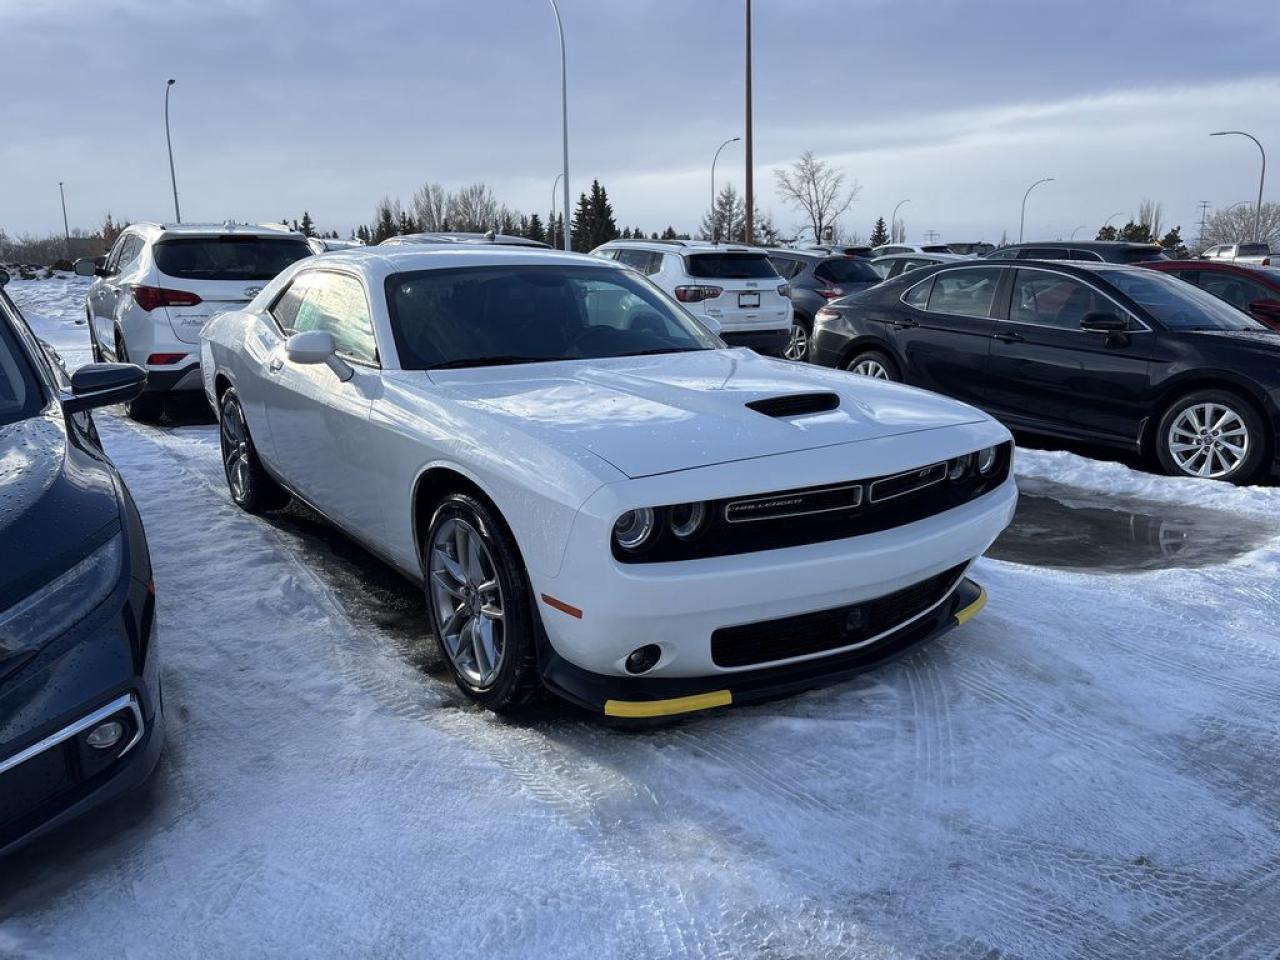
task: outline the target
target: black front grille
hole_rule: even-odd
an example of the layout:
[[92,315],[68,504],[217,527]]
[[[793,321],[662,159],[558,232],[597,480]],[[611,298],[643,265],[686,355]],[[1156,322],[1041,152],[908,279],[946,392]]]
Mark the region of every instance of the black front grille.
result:
[[793,658],[851,646],[887,632],[928,610],[943,599],[958,583],[965,568],[964,563],[938,575],[879,598],[858,604],[773,620],[717,629],[711,637],[712,659],[720,667],[739,667]]

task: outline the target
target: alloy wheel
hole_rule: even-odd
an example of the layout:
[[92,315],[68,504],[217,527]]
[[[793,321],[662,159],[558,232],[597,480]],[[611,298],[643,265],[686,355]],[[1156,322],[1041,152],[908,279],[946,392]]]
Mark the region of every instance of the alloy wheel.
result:
[[495,682],[502,667],[505,649],[503,592],[494,560],[478,530],[464,519],[450,518],[436,529],[429,547],[429,588],[432,592],[434,626],[456,671],[468,684],[484,690]]
[[221,410],[220,423],[220,443],[225,474],[232,497],[238,503],[243,503],[248,493],[250,466],[249,435],[243,412],[237,402],[225,402]]
[[808,334],[804,326],[798,323],[792,323],[789,341],[784,351],[784,357],[789,360],[800,361],[806,359],[808,353],[809,343]]
[[1171,424],[1166,439],[1169,452],[1178,468],[1187,475],[1214,479],[1226,477],[1236,471],[1250,453],[1251,438],[1245,421],[1237,411],[1220,403],[1206,402],[1192,405],[1181,411]]
[[891,379],[887,370],[879,361],[871,358],[863,358],[854,363],[849,369],[853,374],[867,376],[876,379],[887,380]]

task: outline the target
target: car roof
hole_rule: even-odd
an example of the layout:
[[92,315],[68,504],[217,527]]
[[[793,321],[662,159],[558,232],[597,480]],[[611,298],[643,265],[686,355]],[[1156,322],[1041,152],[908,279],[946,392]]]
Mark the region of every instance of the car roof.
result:
[[1054,240],[1056,241],[1031,241],[1008,244],[997,249],[1040,247],[1056,249],[1082,249],[1113,250],[1120,249],[1146,251],[1159,250],[1164,249],[1157,243],[1126,241],[1107,241],[1091,240],[1069,241]]
[[938,252],[905,252],[901,253],[884,254],[873,258],[872,262],[895,260],[930,258],[938,258],[939,262],[968,261],[975,259],[968,256],[959,254]]
[[298,262],[296,270],[300,271],[310,265],[346,266],[375,278],[403,272],[467,267],[535,265],[541,267],[568,266],[585,266],[624,270],[628,268],[609,260],[584,254],[518,246],[476,245],[456,243],[428,244],[411,243],[347,249],[330,252]]
[[741,243],[717,242],[705,240],[649,240],[615,239],[600,245],[595,250],[610,248],[627,248],[653,250],[667,252],[673,247],[682,249],[692,253],[710,252],[756,253],[767,256],[768,251],[764,248]]
[[303,240],[307,239],[302,233],[282,224],[261,223],[257,224],[229,220],[219,223],[198,223],[194,222],[178,223],[141,221],[129,224],[124,230],[136,232],[149,239],[168,238],[235,235],[290,238]]
[[552,249],[549,244],[524,237],[492,233],[468,232],[423,232],[393,236],[381,242],[380,246],[394,246],[407,243],[418,244],[449,244],[460,243],[517,246],[545,249]]

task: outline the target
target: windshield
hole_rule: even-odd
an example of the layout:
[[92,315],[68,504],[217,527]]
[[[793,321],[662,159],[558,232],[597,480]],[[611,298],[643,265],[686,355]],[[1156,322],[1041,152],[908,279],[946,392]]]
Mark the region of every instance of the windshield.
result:
[[703,279],[757,279],[777,277],[777,272],[766,255],[762,253],[709,253],[688,255],[685,257],[688,273],[691,277]]
[[814,273],[820,279],[835,283],[866,282],[877,283],[883,278],[866,259],[834,258],[824,261],[816,267]]
[[1173,277],[1151,271],[1101,270],[1096,273],[1143,307],[1165,327],[1175,330],[1262,330],[1267,329],[1224,301],[1198,288]]
[[481,366],[559,360],[593,359],[723,348],[724,344],[646,279],[633,272],[610,267],[525,264],[411,272],[392,275],[385,281],[393,334],[403,369]]
[[34,416],[43,406],[43,398],[27,357],[6,315],[7,311],[4,304],[0,304],[0,427]]
[[1240,244],[1238,254],[1240,256],[1268,256],[1270,252],[1270,248],[1268,244],[1260,243],[1251,243],[1249,244]]
[[312,251],[304,240],[284,237],[215,236],[211,237],[169,239],[154,244],[154,257],[159,271],[168,276],[181,279],[240,281],[269,281],[286,267],[298,260],[311,255]]

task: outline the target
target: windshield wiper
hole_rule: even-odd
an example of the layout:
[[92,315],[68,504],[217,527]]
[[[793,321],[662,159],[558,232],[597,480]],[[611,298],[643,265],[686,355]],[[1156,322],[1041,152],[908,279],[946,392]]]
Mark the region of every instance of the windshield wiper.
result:
[[503,355],[487,357],[461,358],[427,366],[428,370],[452,369],[485,366],[494,366],[541,362],[551,362],[572,359],[567,357],[545,356]]

